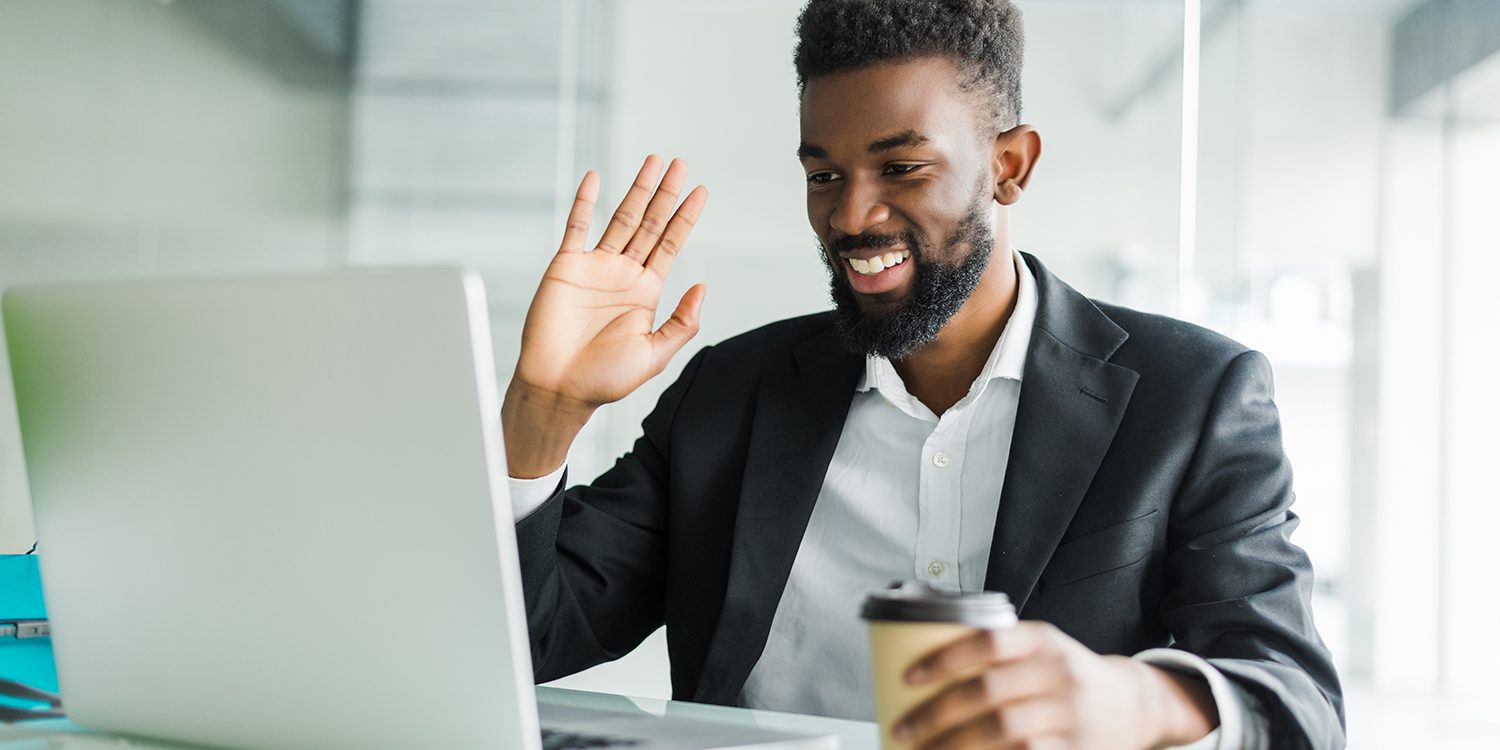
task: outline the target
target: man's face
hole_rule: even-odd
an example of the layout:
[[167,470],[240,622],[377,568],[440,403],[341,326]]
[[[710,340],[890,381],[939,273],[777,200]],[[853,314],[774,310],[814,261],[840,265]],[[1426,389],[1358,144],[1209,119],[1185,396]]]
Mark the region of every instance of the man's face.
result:
[[800,157],[807,175],[807,212],[830,273],[831,294],[846,343],[856,351],[899,359],[930,342],[970,296],[987,266],[993,247],[991,174],[988,161],[993,138],[983,135],[971,99],[958,86],[958,69],[944,57],[928,57],[900,63],[885,63],[808,79],[802,100]]

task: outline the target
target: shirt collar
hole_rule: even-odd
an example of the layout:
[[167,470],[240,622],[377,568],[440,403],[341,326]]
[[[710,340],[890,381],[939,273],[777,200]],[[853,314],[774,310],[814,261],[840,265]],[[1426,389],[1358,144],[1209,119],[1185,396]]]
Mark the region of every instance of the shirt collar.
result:
[[[1035,276],[1018,251],[1012,250],[1011,254],[1017,270],[1017,294],[1015,306],[1002,334],[975,382],[976,386],[993,379],[1002,378],[1021,382],[1038,308]],[[875,389],[887,394],[904,396],[907,392],[898,374],[888,359],[868,354],[864,373],[856,388],[859,393]]]

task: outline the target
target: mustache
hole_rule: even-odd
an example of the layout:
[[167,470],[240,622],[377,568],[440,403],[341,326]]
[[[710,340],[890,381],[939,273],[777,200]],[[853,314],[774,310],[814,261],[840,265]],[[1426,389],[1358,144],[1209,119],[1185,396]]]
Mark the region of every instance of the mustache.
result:
[[888,247],[904,244],[914,255],[918,254],[920,244],[914,232],[908,231],[894,234],[874,233],[868,232],[840,238],[831,242],[828,246],[829,251],[836,255],[841,253],[864,249],[870,249]]

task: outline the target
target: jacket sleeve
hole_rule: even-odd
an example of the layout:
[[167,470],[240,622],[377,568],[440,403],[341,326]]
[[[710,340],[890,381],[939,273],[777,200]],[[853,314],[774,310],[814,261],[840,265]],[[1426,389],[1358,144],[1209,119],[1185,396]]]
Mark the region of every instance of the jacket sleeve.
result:
[[1299,520],[1293,512],[1292,470],[1283,449],[1269,363],[1258,352],[1245,352],[1232,361],[1223,373],[1170,518],[1166,569],[1169,583],[1160,614],[1179,648],[1203,657],[1257,701],[1269,718],[1271,748],[1342,748],[1345,742],[1342,691],[1330,654],[1315,629],[1311,612],[1312,569],[1308,556],[1289,539]]
[[590,485],[566,489],[566,475],[549,501],[515,525],[535,677],[538,682],[553,680],[624,655],[663,624],[666,565],[666,523],[670,483],[668,461],[673,420],[709,349],[695,355],[642,423],[643,432],[630,451]]

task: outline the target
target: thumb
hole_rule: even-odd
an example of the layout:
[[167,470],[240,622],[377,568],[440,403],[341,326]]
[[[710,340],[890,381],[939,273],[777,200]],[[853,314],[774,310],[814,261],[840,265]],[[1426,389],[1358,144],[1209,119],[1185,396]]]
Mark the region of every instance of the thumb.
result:
[[660,372],[671,358],[685,346],[699,331],[699,315],[703,301],[706,295],[706,285],[697,283],[685,293],[670,318],[661,325],[651,336],[656,371]]

